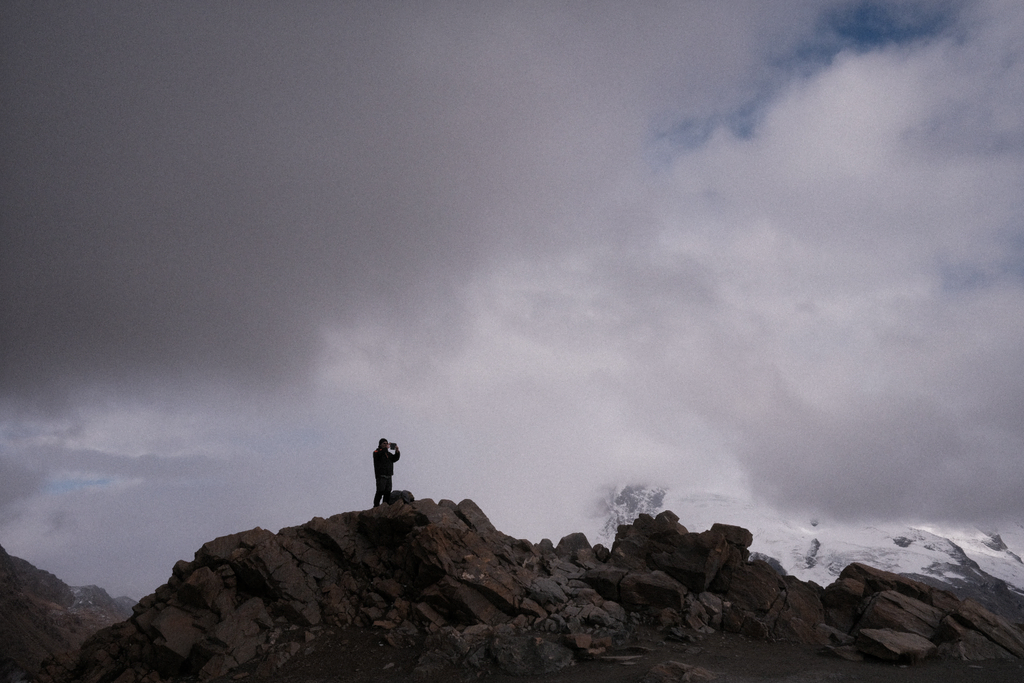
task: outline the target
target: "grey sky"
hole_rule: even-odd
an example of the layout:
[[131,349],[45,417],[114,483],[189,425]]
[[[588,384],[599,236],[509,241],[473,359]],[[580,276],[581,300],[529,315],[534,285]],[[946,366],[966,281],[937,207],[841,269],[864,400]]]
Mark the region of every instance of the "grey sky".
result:
[[273,529],[371,504],[370,451],[382,435],[403,445],[395,484],[425,498],[474,498],[502,530],[536,541],[574,531],[609,487],[636,480],[757,497],[793,514],[996,522],[1024,514],[1024,118],[1024,17],[1017,2],[807,2],[556,3],[174,3],[6,3],[0,11],[0,545],[76,584],[95,583],[140,596],[165,580],[172,564],[212,537],[259,525]]

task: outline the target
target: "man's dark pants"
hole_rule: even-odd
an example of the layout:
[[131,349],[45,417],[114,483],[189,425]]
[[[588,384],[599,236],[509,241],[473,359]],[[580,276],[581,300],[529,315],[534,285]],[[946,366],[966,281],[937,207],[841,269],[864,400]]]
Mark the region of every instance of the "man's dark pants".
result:
[[390,498],[392,490],[392,475],[378,475],[376,478],[376,492],[374,497],[373,506],[379,506],[383,497],[383,502],[390,504]]

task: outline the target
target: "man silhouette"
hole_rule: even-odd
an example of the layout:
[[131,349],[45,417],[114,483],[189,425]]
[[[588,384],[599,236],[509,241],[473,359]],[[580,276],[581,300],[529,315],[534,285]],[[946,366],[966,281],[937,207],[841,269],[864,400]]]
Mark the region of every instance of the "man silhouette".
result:
[[[374,508],[380,504],[382,499],[386,503],[390,504],[390,498],[392,490],[393,463],[399,460],[400,452],[397,444],[389,443],[387,439],[381,437],[378,447],[373,453],[373,458],[376,488],[373,504]],[[394,453],[390,452],[393,447]]]

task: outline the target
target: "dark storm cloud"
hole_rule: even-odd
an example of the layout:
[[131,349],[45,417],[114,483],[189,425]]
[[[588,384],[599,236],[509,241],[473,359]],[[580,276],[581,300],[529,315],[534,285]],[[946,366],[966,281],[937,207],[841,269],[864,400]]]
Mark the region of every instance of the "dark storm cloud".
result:
[[[270,18],[269,25],[239,19],[228,6],[150,9],[104,6],[81,11],[58,5],[43,13],[25,6],[8,9],[6,25],[3,230],[3,386],[20,391],[93,379],[151,378],[178,374],[266,375],[273,379],[307,363],[317,345],[316,316],[342,315],[374,301],[373,292],[389,286],[382,273],[390,268],[391,288],[407,288],[418,270],[408,257],[425,240],[415,227],[425,188],[385,177],[390,136],[402,148],[410,131],[373,125],[394,103],[369,104],[402,85],[389,56],[395,35],[359,36],[365,18],[342,9],[321,23],[316,15],[296,11]],[[296,32],[318,34],[322,40],[295,41]]]
[[[426,301],[457,301],[458,290],[477,268],[513,253],[564,249],[595,232],[584,222],[588,204],[627,169],[646,133],[631,104],[668,93],[672,101],[725,83],[748,64],[748,44],[734,39],[731,52],[693,31],[691,19],[730,19],[739,9],[661,8],[647,16],[608,7],[486,10],[457,4],[371,6],[342,3],[293,7],[260,4],[241,16],[234,5],[12,5],[4,10],[3,226],[0,373],[5,394],[59,397],[82,384],[105,382],[114,388],[197,378],[273,384],[307,371],[320,348],[322,324],[347,324],[367,316],[415,326],[418,317],[435,326],[443,346],[459,336],[459,306],[422,306]],[[679,31],[709,43],[707,58],[674,54],[668,37]],[[781,19],[761,25],[768,37],[786,23]],[[643,35],[653,39],[642,50],[634,43]],[[655,81],[643,71],[656,66]]]
[[453,139],[435,130],[424,81],[400,53],[404,20],[386,21],[375,11],[339,7],[326,14],[275,10],[241,21],[229,7],[196,6],[144,11],[105,6],[81,12],[59,5],[46,12],[9,10],[5,84],[3,234],[3,385],[11,391],[101,379],[116,380],[211,373],[230,379],[252,375],[276,379],[308,364],[318,344],[317,322],[401,306],[411,288],[430,289],[434,267],[472,267],[475,237],[456,193],[474,189]]

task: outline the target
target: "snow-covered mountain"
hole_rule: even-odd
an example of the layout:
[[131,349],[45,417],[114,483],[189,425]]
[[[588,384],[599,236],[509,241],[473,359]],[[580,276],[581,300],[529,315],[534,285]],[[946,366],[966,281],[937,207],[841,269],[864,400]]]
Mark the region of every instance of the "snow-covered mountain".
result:
[[655,515],[662,510],[672,510],[690,531],[704,531],[717,522],[742,526],[753,532],[752,552],[787,574],[828,586],[849,563],[859,562],[953,590],[960,598],[972,597],[1014,621],[1024,623],[1024,523],[1007,524],[997,529],[896,523],[874,524],[839,523],[823,519],[791,520],[761,503],[715,494],[674,492],[662,488],[633,485],[618,489],[607,499],[605,520],[587,535],[610,547],[618,524],[631,522],[641,512]]

